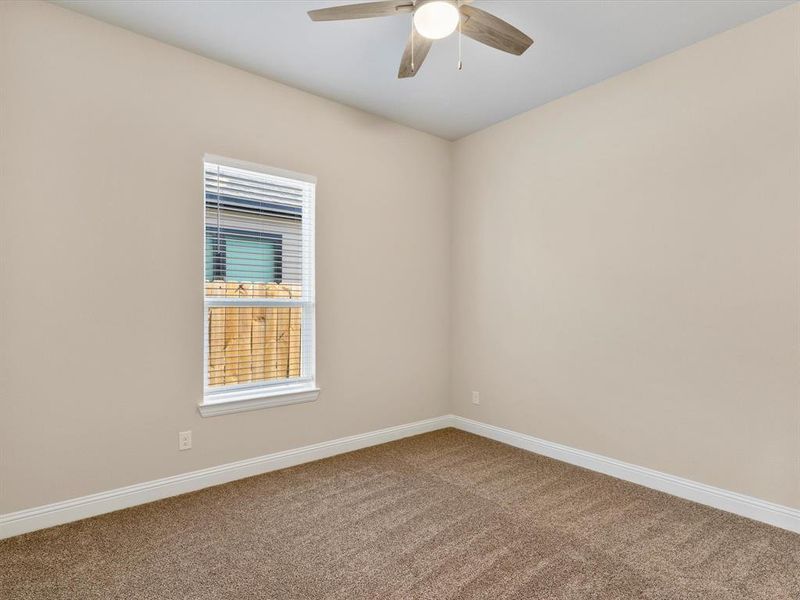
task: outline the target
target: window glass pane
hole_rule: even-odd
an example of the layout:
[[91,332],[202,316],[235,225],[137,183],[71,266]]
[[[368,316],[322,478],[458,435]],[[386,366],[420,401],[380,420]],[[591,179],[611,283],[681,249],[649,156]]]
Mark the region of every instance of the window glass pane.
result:
[[302,369],[302,307],[283,308],[261,307],[208,307],[208,383],[211,387],[300,378]]

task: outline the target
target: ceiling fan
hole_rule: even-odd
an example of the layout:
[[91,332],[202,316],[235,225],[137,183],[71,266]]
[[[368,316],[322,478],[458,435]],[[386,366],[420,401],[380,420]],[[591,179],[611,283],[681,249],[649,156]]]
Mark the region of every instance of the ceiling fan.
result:
[[483,10],[470,6],[473,0],[390,0],[345,5],[308,11],[312,21],[344,20],[409,14],[413,14],[412,31],[403,54],[397,78],[414,77],[425,59],[434,41],[449,36],[458,29],[460,33],[491,47],[516,55],[522,55],[534,42],[531,38],[505,21]]

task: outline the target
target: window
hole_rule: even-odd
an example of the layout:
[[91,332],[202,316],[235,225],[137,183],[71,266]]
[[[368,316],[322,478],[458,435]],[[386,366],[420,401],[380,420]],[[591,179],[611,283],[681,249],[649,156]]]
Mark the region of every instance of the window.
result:
[[314,205],[315,181],[312,177],[207,155],[204,165],[205,240],[204,248],[205,352],[205,394],[199,411],[206,416],[305,401],[316,399],[314,348]]

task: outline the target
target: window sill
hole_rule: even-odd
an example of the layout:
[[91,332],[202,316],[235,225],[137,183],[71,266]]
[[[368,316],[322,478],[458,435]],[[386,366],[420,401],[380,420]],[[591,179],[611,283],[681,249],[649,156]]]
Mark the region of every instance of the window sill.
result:
[[318,397],[320,390],[313,385],[300,386],[275,390],[256,389],[252,390],[222,393],[206,396],[203,401],[198,407],[201,416],[208,417],[288,405],[315,401]]

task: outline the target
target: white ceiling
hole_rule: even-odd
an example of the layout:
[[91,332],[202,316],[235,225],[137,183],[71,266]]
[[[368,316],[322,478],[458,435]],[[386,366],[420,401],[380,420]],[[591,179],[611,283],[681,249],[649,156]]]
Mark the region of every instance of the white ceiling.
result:
[[398,81],[396,74],[410,26],[410,15],[342,22],[311,22],[305,12],[311,9],[349,3],[341,1],[269,0],[262,1],[224,0],[143,1],[139,0],[57,0],[60,5],[196,53],[449,139],[456,139],[792,3],[794,0],[476,0],[474,4],[510,22],[533,37],[536,44],[519,58],[464,39],[464,70],[457,71],[457,36],[436,43],[417,77]]

